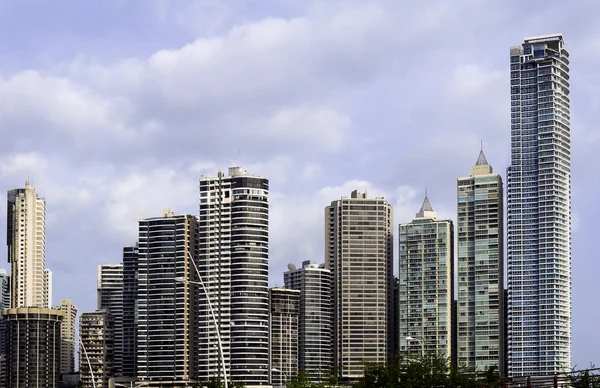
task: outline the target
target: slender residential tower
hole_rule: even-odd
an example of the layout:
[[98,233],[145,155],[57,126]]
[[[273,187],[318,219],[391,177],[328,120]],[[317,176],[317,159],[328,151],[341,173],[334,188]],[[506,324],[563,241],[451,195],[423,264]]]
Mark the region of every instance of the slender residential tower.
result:
[[98,311],[105,311],[109,312],[112,318],[107,320],[108,324],[113,325],[110,329],[112,334],[114,346],[112,352],[112,358],[111,362],[112,366],[111,372],[116,376],[122,376],[123,354],[122,350],[123,334],[123,264],[104,264],[98,266],[97,283],[97,307]]
[[334,366],[342,380],[353,380],[363,375],[365,363],[386,363],[392,346],[393,302],[393,248],[392,225],[393,215],[392,206],[382,197],[371,199],[366,194],[354,190],[351,195],[332,202],[325,210],[325,265],[332,272],[333,280],[334,326],[333,332]]
[[[269,380],[269,312],[268,263],[269,235],[269,180],[264,177],[252,175],[241,167],[231,167],[227,176],[220,171],[217,177],[212,178],[201,176],[200,181],[199,237],[199,268],[207,293],[199,292],[199,317],[198,321],[199,349],[198,380],[205,381],[214,377],[223,378],[215,318],[217,322],[225,361],[225,371],[229,380],[247,385],[267,385]],[[214,310],[215,320],[210,313],[209,302]]]
[[49,275],[45,266],[45,228],[46,204],[43,198],[38,197],[34,187],[27,181],[24,188],[9,190],[7,197],[7,232],[8,260],[11,266],[11,307],[29,307],[48,308],[50,303]]
[[123,334],[121,343],[115,343],[116,351],[120,346],[122,354],[122,367],[121,374],[125,377],[136,377],[137,353],[138,298],[138,265],[139,259],[138,246],[123,247],[123,289],[122,294],[123,298],[122,313],[122,326]]
[[300,304],[300,291],[293,289],[276,287],[270,289],[270,362],[271,384],[275,387],[283,387],[293,377],[298,375],[298,336]]
[[330,374],[333,360],[332,345],[333,311],[332,300],[332,280],[331,271],[323,266],[324,264],[319,265],[314,261],[304,261],[300,269],[291,264],[288,265],[288,271],[284,273],[285,287],[300,290],[299,339],[299,352],[298,356],[299,370],[313,381],[319,381]]
[[411,222],[399,225],[399,326],[400,351],[412,355],[431,355],[450,358],[453,352],[452,319],[452,305],[454,298],[454,242],[453,225],[451,220],[440,220],[432,207],[426,194],[424,201],[419,211]]
[[521,46],[510,48],[511,100],[511,163],[507,173],[507,253],[508,275],[508,376],[560,373],[571,368],[571,185],[570,140],[569,58],[562,35],[556,34],[525,39]]
[[90,312],[83,312],[80,317],[80,334],[79,367],[80,381],[86,387],[108,388],[113,385],[109,384],[109,379],[114,376],[114,341],[113,330],[114,326],[112,314],[106,310]]
[[195,328],[197,277],[192,260],[196,257],[197,221],[193,215],[177,215],[166,209],[161,216],[139,220],[138,318],[137,333],[137,378],[161,386],[167,385],[171,382],[186,383],[194,379],[196,363],[196,333]]
[[76,328],[77,308],[72,303],[71,299],[67,298],[60,299],[60,305],[54,308],[62,311],[64,314],[63,320],[61,324],[61,348],[60,373],[63,374],[73,373],[75,370],[75,338]]
[[495,174],[481,150],[475,166],[471,167],[471,176],[457,179],[457,217],[458,251],[457,349],[458,365],[463,365],[472,370],[485,371],[494,366],[504,376],[504,268],[503,197],[502,180],[499,174]]

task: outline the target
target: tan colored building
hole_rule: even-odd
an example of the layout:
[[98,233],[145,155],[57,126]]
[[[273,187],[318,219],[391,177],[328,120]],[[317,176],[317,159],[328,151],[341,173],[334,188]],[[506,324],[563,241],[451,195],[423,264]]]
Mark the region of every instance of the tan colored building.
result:
[[33,186],[27,181],[24,188],[15,189],[8,191],[7,200],[7,234],[8,258],[11,268],[11,307],[33,307],[48,308],[50,304],[50,272],[45,269],[45,230],[46,204],[44,199],[38,196]]
[[441,220],[433,210],[426,193],[422,207],[411,222],[399,224],[399,329],[400,351],[412,355],[432,355],[449,358],[453,355],[453,338],[452,305],[454,298],[454,239],[453,224],[451,220]]
[[503,194],[502,179],[499,174],[495,174],[481,150],[476,165],[472,167],[470,176],[457,179],[458,285],[457,316],[457,347],[458,365],[464,365],[473,370],[485,371],[494,366],[504,375],[504,273]]
[[14,308],[2,310],[2,314],[6,327],[7,337],[6,350],[6,369],[5,386],[13,388],[27,388],[31,387],[44,388],[57,388],[60,380],[61,342],[61,324],[64,318],[64,313],[58,309],[36,308]]
[[393,345],[391,339],[393,316],[393,244],[392,229],[393,215],[392,206],[382,197],[371,199],[364,193],[353,191],[350,197],[343,197],[325,208],[325,267],[331,270],[333,278],[333,289],[334,321],[333,334],[334,366],[339,372],[339,377],[346,380],[352,380],[363,376],[365,362],[386,363]]
[[108,311],[83,312],[80,317],[80,335],[81,337],[79,355],[79,363],[80,381],[84,387],[93,387],[92,378],[97,388],[109,388],[109,379],[113,376],[114,362],[114,343],[112,315]]
[[64,317],[61,327],[61,351],[60,374],[66,374],[71,373],[75,371],[75,340],[77,309],[72,303],[71,299],[67,298],[60,299],[60,305],[54,308],[63,311]]

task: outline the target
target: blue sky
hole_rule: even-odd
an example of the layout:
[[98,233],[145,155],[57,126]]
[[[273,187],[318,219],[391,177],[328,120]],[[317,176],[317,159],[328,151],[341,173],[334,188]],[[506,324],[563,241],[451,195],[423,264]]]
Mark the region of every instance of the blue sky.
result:
[[[47,265],[54,273],[54,302],[70,296],[82,312],[95,309],[96,265],[121,262],[121,246],[135,244],[138,218],[157,216],[167,206],[177,212],[198,214],[198,178],[240,164],[271,179],[271,284],[281,284],[286,265],[309,259],[323,260],[323,207],[355,189],[366,190],[373,196],[385,196],[394,206],[394,224],[410,221],[418,209],[427,185],[432,205],[441,215],[455,220],[456,177],[468,175],[477,158],[481,139],[488,160],[503,177],[509,161],[509,48],[529,36],[562,32],[571,55],[573,223],[573,363],[581,367],[599,363],[600,335],[596,329],[600,319],[597,278],[600,273],[600,255],[593,242],[598,236],[600,184],[596,151],[600,146],[600,131],[595,127],[600,108],[600,28],[594,19],[600,11],[597,1],[433,1],[425,2],[329,0],[212,1],[208,0],[80,1],[0,0],[0,184],[5,190],[23,185],[28,176],[47,202]],[[0,219],[0,236],[6,223]],[[0,217],[6,214],[3,200]]]

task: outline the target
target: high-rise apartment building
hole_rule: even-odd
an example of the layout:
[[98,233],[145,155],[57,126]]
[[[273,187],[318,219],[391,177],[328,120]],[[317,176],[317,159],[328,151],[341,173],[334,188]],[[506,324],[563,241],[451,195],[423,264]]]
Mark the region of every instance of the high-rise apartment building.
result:
[[452,221],[439,219],[426,194],[423,204],[413,220],[399,225],[399,334],[401,351],[411,354],[433,355],[448,358],[452,357],[452,304],[454,300],[454,235]]
[[122,346],[123,338],[123,264],[104,264],[98,266],[97,281],[97,309],[107,311],[111,314],[110,323],[114,325],[111,329],[114,344],[113,357],[113,373],[117,376],[121,376],[122,372],[123,358]]
[[457,348],[458,365],[464,365],[472,370],[486,371],[491,367],[496,367],[504,375],[504,274],[503,193],[502,180],[499,174],[495,174],[488,163],[482,149],[469,177],[458,178],[457,183],[458,282],[457,318]]
[[212,305],[218,323],[224,356],[226,373],[230,380],[248,385],[267,385],[269,380],[269,312],[268,265],[269,233],[269,180],[264,177],[252,175],[240,167],[231,167],[227,176],[221,172],[214,178],[201,176],[200,181],[199,238],[199,269],[208,294],[199,293],[198,346],[198,361],[199,380],[204,381],[214,377],[223,377],[215,324],[209,312],[209,300]]
[[122,341],[115,343],[116,351],[122,351],[122,367],[120,371],[122,375],[126,377],[136,377],[137,353],[137,335],[138,313],[137,309],[138,287],[138,267],[139,255],[137,246],[123,247],[123,288],[122,325]]
[[[114,339],[113,332],[114,324],[112,314],[106,310],[90,312],[82,313],[80,317],[80,332],[81,340],[79,354],[79,360],[80,382],[86,387],[109,388],[109,379],[114,375]],[[92,383],[92,378],[96,384]]]
[[324,264],[319,265],[314,261],[304,261],[300,269],[290,264],[287,272],[284,273],[285,288],[300,290],[300,308],[298,329],[299,343],[299,352],[298,356],[299,370],[308,378],[314,381],[319,381],[331,372],[333,357],[332,341],[333,319],[332,288],[332,275],[330,270],[325,268]]
[[332,273],[333,281],[334,328],[333,332],[334,346],[334,366],[343,380],[356,379],[363,375],[365,362],[386,363],[391,349],[393,316],[393,246],[392,227],[393,217],[392,206],[383,198],[379,197],[372,199],[367,197],[367,193],[360,193],[353,191],[350,197],[344,197],[331,203],[325,210],[325,265]]
[[561,34],[528,38],[519,46],[510,48],[511,106],[511,163],[507,172],[507,256],[508,278],[508,372],[509,376],[559,373],[571,368],[571,181],[570,144],[569,56]]
[[282,387],[294,376],[298,375],[298,355],[299,351],[298,342],[298,332],[300,305],[300,291],[298,290],[283,288],[270,288],[270,360],[271,384],[275,387]]
[[7,234],[8,258],[11,268],[11,307],[33,307],[48,308],[50,301],[48,282],[49,277],[45,267],[45,212],[46,204],[44,199],[38,196],[33,186],[27,181],[24,188],[15,189],[8,191],[7,200]]
[[138,275],[137,375],[138,379],[163,385],[167,382],[187,382],[194,378],[196,371],[196,336],[195,325],[197,289],[197,277],[192,260],[196,257],[197,221],[193,215],[177,215],[166,209],[161,216],[139,220]]
[[76,328],[77,308],[72,303],[71,299],[64,298],[60,300],[60,305],[54,308],[62,311],[64,315],[61,325],[61,343],[60,366],[60,374],[66,374],[71,373],[75,371],[75,343],[76,341],[75,336]]
[[6,309],[2,311],[7,330],[5,386],[13,388],[27,387],[50,388],[58,388],[60,379],[61,343],[61,325],[64,315],[62,311],[53,309],[28,307]]

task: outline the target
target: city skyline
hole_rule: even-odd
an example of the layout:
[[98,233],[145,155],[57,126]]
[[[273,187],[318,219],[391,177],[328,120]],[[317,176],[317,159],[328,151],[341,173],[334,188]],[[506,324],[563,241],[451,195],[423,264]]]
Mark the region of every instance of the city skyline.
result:
[[[160,35],[124,31],[122,21],[107,22],[117,12],[116,5],[84,5],[109,27],[94,25],[53,28],[62,19],[55,14],[28,32],[15,28],[14,44],[23,49],[1,46],[8,59],[0,67],[0,91],[13,101],[10,112],[0,106],[0,119],[7,132],[0,167],[0,183],[6,190],[21,186],[28,176],[47,203],[46,265],[54,274],[53,300],[70,296],[80,311],[94,311],[95,295],[88,285],[94,282],[96,265],[121,262],[121,248],[134,242],[137,219],[154,215],[166,206],[180,213],[197,214],[197,176],[238,164],[270,179],[272,204],[270,286],[279,285],[287,264],[322,258],[322,207],[355,189],[386,198],[394,207],[394,225],[411,220],[423,197],[425,185],[440,217],[455,220],[455,178],[464,175],[483,139],[486,155],[504,179],[510,156],[510,95],[508,49],[529,36],[562,31],[572,56],[579,59],[571,71],[573,183],[573,363],[584,368],[589,362],[600,363],[594,351],[599,345],[593,323],[600,319],[594,307],[594,276],[600,266],[593,258],[591,242],[596,234],[598,183],[593,152],[600,144],[591,121],[597,111],[597,77],[594,69],[600,59],[593,48],[598,31],[588,20],[597,8],[581,4],[573,10],[548,1],[543,17],[528,17],[534,6],[492,2],[486,7],[445,9],[432,14],[411,6],[405,12],[427,22],[421,28],[395,25],[387,17],[402,15],[391,2],[378,2],[371,6],[351,4],[336,7],[266,4],[262,9],[205,10],[222,23],[209,30],[188,30],[183,19],[174,14],[200,15],[199,10],[159,9],[152,16],[127,6],[119,9],[142,31],[165,31]],[[198,79],[224,83],[222,88],[209,89],[210,102],[181,85],[200,85]],[[11,4],[0,12],[7,28],[25,17]],[[118,36],[111,45],[94,38],[84,47],[77,36]],[[226,145],[210,134],[218,128],[231,139]],[[232,64],[242,55],[247,55],[249,71]],[[323,51],[312,52],[302,46],[308,38]],[[451,20],[459,14],[463,19],[458,27]],[[355,30],[344,27],[358,19]],[[414,38],[413,43],[389,36]],[[242,127],[250,136],[233,131]],[[286,46],[283,57],[276,53]],[[443,31],[443,39],[432,41]],[[444,57],[441,64],[431,59]],[[151,76],[158,82],[145,83]]]

